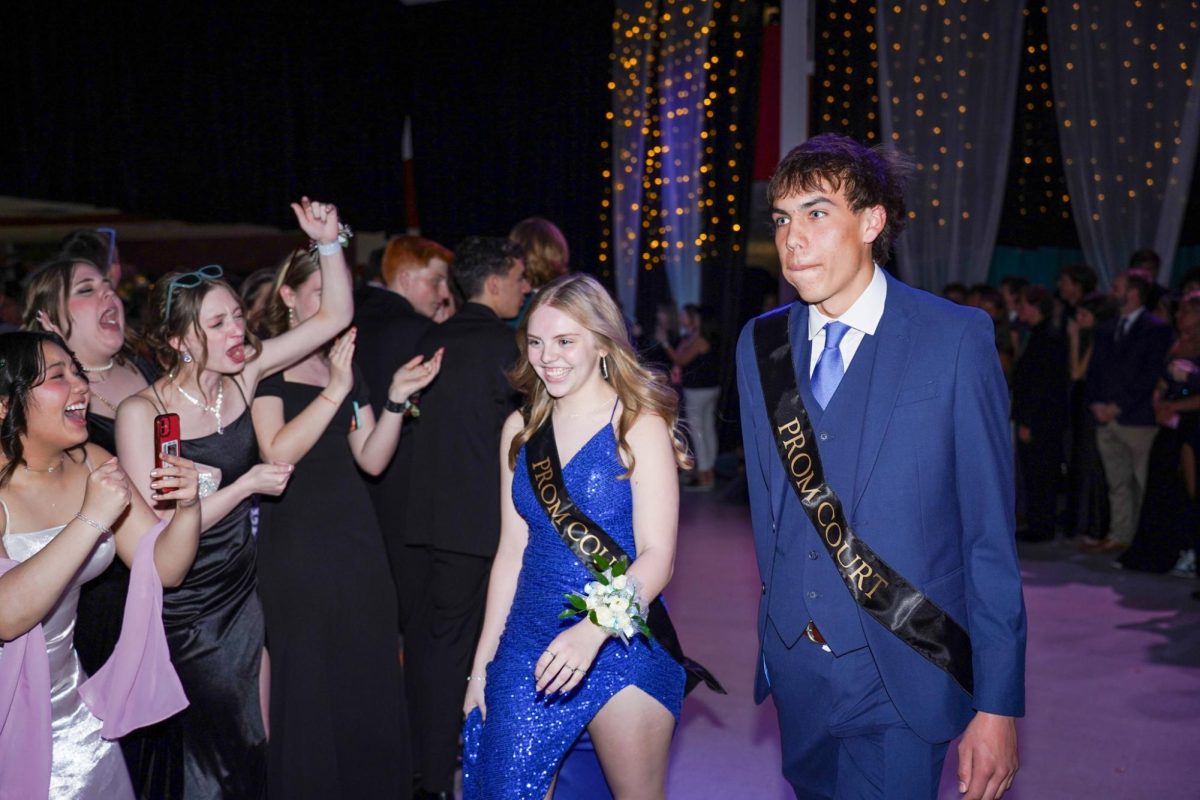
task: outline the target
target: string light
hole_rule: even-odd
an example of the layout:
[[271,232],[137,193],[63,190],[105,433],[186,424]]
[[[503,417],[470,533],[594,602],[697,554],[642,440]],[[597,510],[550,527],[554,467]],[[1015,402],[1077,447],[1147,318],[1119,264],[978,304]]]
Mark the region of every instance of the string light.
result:
[[[608,116],[616,133],[612,167],[605,172],[606,186],[601,205],[601,275],[612,275],[612,256],[637,264],[644,273],[670,266],[699,265],[722,254],[722,248],[737,252],[741,210],[737,193],[718,194],[718,185],[740,182],[742,143],[735,142],[730,155],[720,158],[712,142],[738,138],[737,125],[727,121],[739,118],[739,77],[747,51],[739,45],[727,56],[711,45],[722,36],[734,44],[742,38],[741,26],[754,22],[744,16],[751,6],[748,0],[645,0],[635,13],[622,3],[614,18],[613,78],[608,85],[614,106]],[[623,186],[608,177],[610,173],[627,176]],[[726,214],[712,214],[716,202]]]

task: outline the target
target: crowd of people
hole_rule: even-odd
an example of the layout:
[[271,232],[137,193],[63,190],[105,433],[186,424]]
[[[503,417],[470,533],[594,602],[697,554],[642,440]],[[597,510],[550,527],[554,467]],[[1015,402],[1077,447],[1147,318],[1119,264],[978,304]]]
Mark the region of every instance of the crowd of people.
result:
[[1010,275],[1001,280],[1000,287],[949,285],[942,292],[950,300],[984,309],[994,321],[997,349],[1010,385],[1018,474],[1018,539],[1046,542],[1059,536],[1075,540],[1084,552],[1112,554],[1114,567],[1194,577],[1196,539],[1200,532],[1196,501],[1196,459],[1200,436],[1200,272],[1185,274],[1176,293],[1156,284],[1160,260],[1152,250],[1132,254],[1128,267],[1116,276],[1107,291],[1099,291],[1096,272],[1084,264],[1071,265],[1059,270],[1053,290]]
[[[0,788],[34,787],[31,796],[86,798],[453,797],[464,711],[471,711],[468,740],[504,742],[514,753],[554,732],[557,743],[517,770],[496,743],[475,749],[467,768],[469,796],[514,796],[503,781],[552,781],[556,765],[582,732],[593,766],[621,762],[630,780],[660,782],[684,687],[683,666],[652,639],[607,646],[612,631],[587,618],[560,621],[563,592],[583,589],[602,569],[553,535],[555,519],[536,507],[523,444],[543,427],[557,426],[566,491],[632,558],[623,580],[638,588],[624,619],[659,595],[673,566],[679,467],[691,467],[669,381],[642,366],[617,305],[594,278],[567,274],[568,244],[555,225],[537,217],[517,224],[508,238],[468,237],[453,250],[415,235],[393,237],[355,283],[336,206],[304,199],[291,207],[310,245],[234,284],[217,264],[163,275],[135,302],[118,294],[122,266],[111,231],[78,231],[20,282],[21,321],[0,334],[0,507],[4,514],[0,584],[0,675],[37,673],[52,702],[41,761],[25,759],[16,785],[21,732],[44,697],[14,703],[0,735]],[[127,669],[134,612],[160,652],[121,680],[153,696],[161,683],[178,686],[176,702],[115,723],[87,679]],[[698,309],[688,309],[684,342],[668,357],[681,365],[714,356]],[[546,692],[572,693],[571,714],[528,718]],[[631,712],[654,720],[643,740],[629,737],[620,720]],[[154,542],[151,562],[135,559],[142,538]],[[159,605],[144,604],[147,583],[159,587]],[[51,663],[30,657],[44,646]]]
[[[720,682],[684,655],[659,596],[673,574],[680,490],[709,491],[715,484],[721,336],[708,307],[660,305],[654,329],[636,338],[616,302],[593,277],[571,273],[565,237],[546,219],[523,220],[505,237],[469,236],[452,250],[416,235],[392,237],[357,282],[344,254],[349,235],[332,204],[303,199],[291,207],[310,244],[234,285],[217,264],[166,274],[134,305],[117,294],[122,269],[111,231],[79,231],[23,280],[19,329],[0,333],[0,709],[0,788],[16,795],[83,798],[452,797],[460,760],[466,797],[662,797],[669,747],[687,689]],[[962,732],[960,780],[969,797],[1000,797],[1016,770],[1014,717],[1023,713],[1024,614],[1013,537],[1040,542],[1062,534],[1128,568],[1193,574],[1200,390],[1200,275],[1177,298],[1155,286],[1153,254],[1140,252],[1104,294],[1087,266],[1062,269],[1055,291],[1009,277],[998,288],[947,286],[943,295],[981,315],[908,288],[880,268],[904,220],[900,166],[846,138],[821,136],[788,154],[771,184],[775,238],[786,277],[805,300],[753,320],[736,347],[746,474],[763,584],[756,697],[775,694],[784,740],[784,772],[798,791],[831,783],[845,757],[858,764],[846,785],[869,787],[887,770],[907,788],[934,791],[948,742]],[[805,719],[834,719],[833,696],[872,711],[864,729],[814,736]],[[861,623],[892,604],[925,609],[910,622]],[[930,508],[944,512],[946,546],[928,547]],[[991,554],[985,567],[951,560],[967,551]],[[895,534],[869,548],[874,519]],[[986,524],[962,525],[965,508],[980,508]],[[1012,504],[1010,439],[1015,445],[1018,490]],[[971,639],[990,656],[971,671]],[[968,581],[988,604],[965,607]],[[909,635],[944,648],[896,647]],[[600,768],[607,782],[572,777]]]

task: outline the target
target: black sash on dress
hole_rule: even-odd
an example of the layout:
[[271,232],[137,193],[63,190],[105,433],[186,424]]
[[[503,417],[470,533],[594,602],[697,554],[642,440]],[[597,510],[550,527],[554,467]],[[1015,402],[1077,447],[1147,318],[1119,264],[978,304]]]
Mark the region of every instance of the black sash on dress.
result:
[[[628,554],[602,527],[585,515],[569,496],[564,482],[551,419],[545,423],[526,443],[526,459],[529,478],[535,494],[559,536],[581,563],[590,569],[594,569],[594,559],[598,554],[611,561]],[[686,671],[685,695],[702,682],[716,693],[726,694],[725,689],[706,668],[685,656],[662,599],[658,597],[648,606],[647,623],[653,636]]]
[[754,342],[767,414],[777,448],[793,488],[805,512],[818,533],[853,599],[873,618],[926,659],[950,675],[967,694],[973,694],[972,650],[969,636],[962,626],[897,572],[851,530],[839,499],[824,479],[820,455],[811,423],[798,387],[790,344],[789,305],[755,321]]

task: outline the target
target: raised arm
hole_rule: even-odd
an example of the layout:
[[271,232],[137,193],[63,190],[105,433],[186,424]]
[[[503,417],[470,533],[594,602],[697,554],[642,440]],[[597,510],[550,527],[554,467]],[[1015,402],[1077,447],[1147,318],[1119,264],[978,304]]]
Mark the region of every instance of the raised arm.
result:
[[290,330],[264,341],[260,355],[246,366],[247,381],[252,392],[258,380],[282,369],[306,356],[336,336],[351,323],[353,315],[352,281],[341,246],[336,246],[338,239],[338,216],[336,207],[331,204],[311,201],[307,197],[291,205],[302,231],[322,246],[319,251],[319,263],[321,275],[321,304],[317,313]]
[[[383,410],[379,420],[375,420],[371,406],[363,406],[359,427],[349,438],[357,465],[367,474],[375,476],[380,475],[390,463],[398,445],[404,415]],[[436,377],[440,370],[444,349],[440,348],[428,359],[424,361],[422,355],[417,355],[399,368],[394,374],[388,391],[387,400],[395,404],[403,404],[413,394],[429,385]]]
[[513,439],[524,425],[520,412],[515,412],[507,418],[502,430],[500,453],[501,487],[501,530],[499,544],[490,573],[484,619],[467,686],[463,709],[465,716],[477,707],[486,718],[483,679],[487,666],[494,657],[512,605],[524,552],[528,541],[528,527],[525,521],[517,511],[512,500],[513,471],[508,465],[508,453]]

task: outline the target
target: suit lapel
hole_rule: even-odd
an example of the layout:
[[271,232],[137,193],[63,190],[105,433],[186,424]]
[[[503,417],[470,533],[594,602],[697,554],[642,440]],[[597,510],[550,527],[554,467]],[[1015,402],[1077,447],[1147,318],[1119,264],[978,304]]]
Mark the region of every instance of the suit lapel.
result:
[[889,425],[896,398],[906,371],[914,340],[915,321],[908,294],[912,290],[888,275],[888,290],[884,312],[875,335],[877,339],[874,367],[869,386],[855,481],[855,490],[850,509],[853,514],[869,480]]

